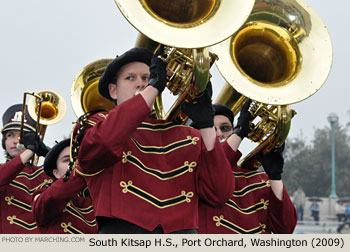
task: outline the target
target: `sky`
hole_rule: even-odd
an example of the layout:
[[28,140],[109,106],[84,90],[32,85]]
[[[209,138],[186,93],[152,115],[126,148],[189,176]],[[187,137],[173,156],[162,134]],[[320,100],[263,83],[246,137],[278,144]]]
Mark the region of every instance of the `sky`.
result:
[[[0,109],[2,113],[13,104],[22,103],[24,91],[37,92],[45,90],[52,90],[62,95],[67,103],[67,113],[61,122],[47,127],[44,143],[52,147],[55,142],[68,137],[77,118],[71,106],[70,94],[73,81],[82,68],[93,61],[104,58],[113,58],[129,49],[134,45],[138,32],[122,15],[113,0],[63,0],[59,1],[47,0],[18,0],[16,1],[0,1],[0,28],[1,32],[0,49],[0,72],[1,76]],[[344,21],[350,7],[350,1],[342,0],[335,0],[331,2],[326,0],[305,0],[316,12],[321,18],[327,27],[331,37],[333,46],[333,63],[331,71],[327,80],[318,92],[306,100],[291,106],[298,113],[292,120],[292,126],[288,138],[303,136],[307,141],[312,140],[315,129],[329,127],[327,116],[331,113],[336,113],[339,117],[339,124],[344,127],[350,120],[349,111],[350,107],[347,101],[350,89],[347,83],[347,66],[350,53],[346,46],[348,33],[344,28]],[[214,65],[211,70],[214,87],[213,99],[217,96],[225,81]],[[243,153],[249,152],[250,145],[242,145]],[[0,163],[4,162],[4,158],[0,156]]]

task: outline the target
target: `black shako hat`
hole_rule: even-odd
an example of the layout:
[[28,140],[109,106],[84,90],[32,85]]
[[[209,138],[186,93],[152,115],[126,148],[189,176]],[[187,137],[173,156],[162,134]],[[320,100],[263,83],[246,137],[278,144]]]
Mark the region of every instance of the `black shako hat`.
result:
[[222,115],[227,117],[230,121],[233,126],[234,117],[234,115],[233,113],[226,105],[220,104],[214,104],[213,106],[215,110],[215,115]]
[[133,62],[141,62],[146,64],[149,66],[151,65],[151,61],[153,54],[151,51],[145,48],[132,48],[121,55],[116,57],[107,67],[102,75],[99,80],[98,90],[102,96],[112,101],[113,100],[109,93],[108,84],[112,83],[113,79],[122,67],[127,64]]
[[44,163],[43,165],[45,173],[49,176],[56,179],[56,178],[53,174],[53,170],[56,169],[57,169],[57,158],[64,148],[70,145],[70,139],[65,139],[58,143],[54,146],[52,148],[47,154],[45,157]]
[[[21,126],[22,114],[23,105],[21,104],[15,104],[8,108],[3,115],[2,119],[3,125],[3,129],[2,127],[1,133],[3,133],[10,130],[20,130]],[[31,117],[28,112],[27,105],[26,106],[26,112],[24,118],[23,132],[24,131],[28,132],[32,131],[36,132],[36,123]]]

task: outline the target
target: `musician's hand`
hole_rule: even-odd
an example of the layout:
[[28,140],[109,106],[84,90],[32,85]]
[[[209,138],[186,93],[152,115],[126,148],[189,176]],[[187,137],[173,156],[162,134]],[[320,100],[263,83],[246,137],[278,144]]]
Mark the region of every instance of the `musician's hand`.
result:
[[182,112],[188,115],[190,119],[191,119],[198,129],[209,128],[213,127],[214,123],[214,117],[215,111],[212,105],[211,94],[211,82],[209,81],[206,88],[198,97],[194,99],[190,102],[189,103],[185,102],[181,105],[181,108]]
[[164,45],[160,45],[160,46],[154,55],[151,61],[150,72],[150,80],[148,84],[148,85],[152,86],[157,89],[160,94],[165,88],[167,81],[166,63],[161,59],[157,56],[164,56]]
[[31,150],[36,154],[39,156],[41,156],[45,157],[48,152],[50,149],[45,145],[37,134],[33,132],[25,132],[23,136],[22,141],[25,148]]
[[270,180],[281,180],[281,175],[283,171],[284,162],[283,153],[284,148],[284,144],[280,147],[272,150],[264,156],[262,153],[258,153],[256,157],[256,158],[262,165]]
[[243,141],[243,138],[247,136],[251,131],[250,126],[249,124],[252,116],[251,115],[249,111],[249,109],[251,101],[252,100],[248,99],[243,106],[240,112],[240,115],[237,121],[237,123],[232,133],[238,135]]

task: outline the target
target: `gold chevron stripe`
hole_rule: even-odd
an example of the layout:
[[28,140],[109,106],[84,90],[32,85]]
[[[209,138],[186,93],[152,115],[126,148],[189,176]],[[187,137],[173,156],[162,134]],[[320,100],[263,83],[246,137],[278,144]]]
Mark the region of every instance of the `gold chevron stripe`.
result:
[[132,181],[128,181],[128,183],[121,181],[120,184],[123,189],[122,190],[123,193],[131,193],[140,198],[159,208],[165,208],[180,204],[186,202],[186,203],[190,203],[192,198],[194,194],[195,193],[191,192],[186,193],[185,191],[181,191],[181,195],[179,195],[175,197],[162,200],[159,199],[145,191],[137,187],[132,184]]
[[259,226],[248,230],[241,227],[225,219],[223,215],[219,216],[214,216],[213,219],[215,223],[216,221],[216,226],[222,226],[229,229],[238,234],[258,234],[264,232],[266,226],[267,225],[259,223]]

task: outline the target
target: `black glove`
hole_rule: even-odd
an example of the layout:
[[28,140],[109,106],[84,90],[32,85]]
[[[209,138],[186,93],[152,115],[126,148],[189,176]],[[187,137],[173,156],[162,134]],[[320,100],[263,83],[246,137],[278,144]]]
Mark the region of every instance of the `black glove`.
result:
[[25,148],[31,150],[36,154],[39,156],[41,156],[45,157],[48,152],[49,152],[50,148],[49,148],[45,145],[37,134],[33,132],[28,132],[23,135],[22,141]]
[[157,56],[161,56],[165,57],[164,52],[164,45],[160,45],[160,46],[154,55],[151,61],[150,72],[150,80],[148,84],[149,85],[153,86],[155,88],[161,93],[165,88],[167,81],[166,63],[161,59]]
[[251,101],[249,98],[242,107],[241,112],[240,110],[240,115],[237,121],[237,125],[235,127],[232,133],[238,135],[243,141],[243,138],[247,136],[251,131],[249,123],[252,117],[250,111],[249,113],[249,109]]
[[284,162],[283,153],[284,148],[284,144],[280,147],[272,150],[268,153],[264,155],[261,152],[256,155],[256,158],[262,165],[270,180],[281,180],[281,175],[283,171]]
[[212,105],[211,95],[210,93],[212,89],[211,84],[211,82],[209,81],[205,90],[197,97],[190,102],[185,102],[181,105],[181,109],[183,113],[187,114],[196,126],[196,128],[201,129],[206,128],[210,128],[214,126],[214,117],[215,111]]

